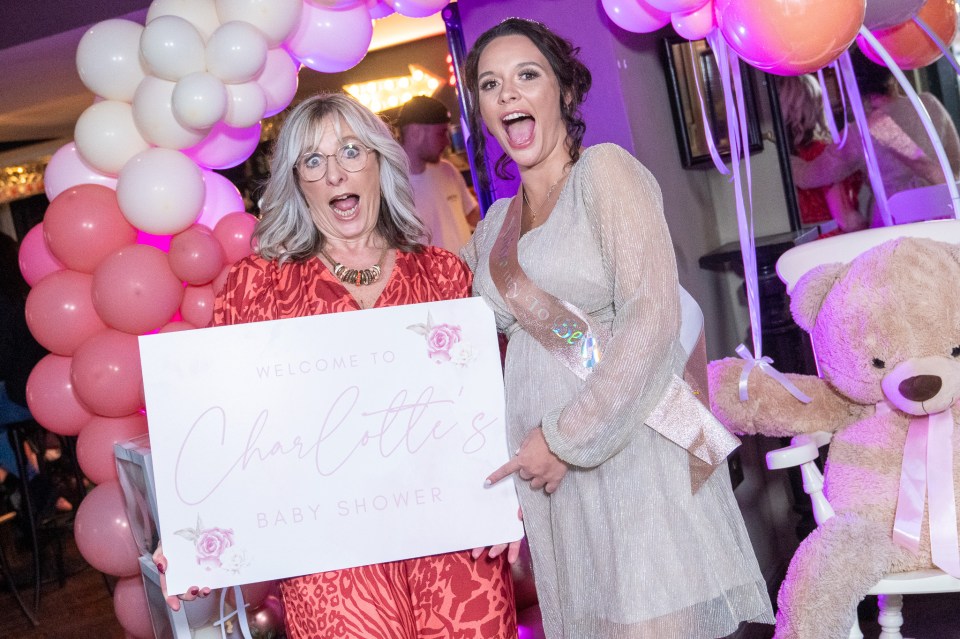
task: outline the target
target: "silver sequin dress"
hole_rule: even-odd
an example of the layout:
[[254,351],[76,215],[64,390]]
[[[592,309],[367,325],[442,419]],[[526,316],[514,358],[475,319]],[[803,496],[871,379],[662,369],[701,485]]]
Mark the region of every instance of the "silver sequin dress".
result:
[[474,293],[483,296],[495,311],[499,328],[509,336],[505,374],[509,446],[515,450],[530,430],[542,424],[550,449],[572,467],[551,497],[519,480],[517,484],[534,565],[534,575],[548,639],[708,639],[728,635],[744,621],[774,623],[770,603],[724,464],[695,495],[691,495],[687,452],[643,424],[675,373],[681,374],[685,358],[678,341],[679,311],[677,272],[659,188],[651,174],[621,147],[606,143],[585,150],[572,170],[553,212],[544,224],[521,237],[518,250],[521,267],[537,286],[585,311],[613,330],[598,366],[584,383],[515,323],[491,279],[488,259],[510,200],[499,200],[492,206],[462,254],[475,273]]

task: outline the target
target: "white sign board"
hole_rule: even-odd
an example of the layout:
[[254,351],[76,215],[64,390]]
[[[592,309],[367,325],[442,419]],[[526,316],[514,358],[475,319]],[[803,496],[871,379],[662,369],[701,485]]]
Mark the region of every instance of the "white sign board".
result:
[[484,546],[519,539],[522,535],[514,486],[510,481],[486,488],[483,479],[508,459],[499,350],[492,313],[479,298],[468,299],[142,336],[140,346],[162,541],[169,564],[167,575],[169,593],[182,593],[192,585],[222,587]]

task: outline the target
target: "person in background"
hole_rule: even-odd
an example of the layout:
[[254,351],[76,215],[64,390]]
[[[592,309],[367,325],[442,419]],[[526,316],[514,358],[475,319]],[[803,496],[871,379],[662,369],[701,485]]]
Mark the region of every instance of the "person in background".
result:
[[[423,228],[415,213],[405,154],[383,121],[346,94],[321,94],[301,102],[285,120],[271,158],[271,172],[262,201],[262,216],[254,232],[257,253],[234,264],[216,301],[212,325],[219,326],[469,297],[472,274],[455,254],[419,243]],[[289,578],[279,582],[286,615],[287,636],[291,639],[350,637],[369,639],[517,639],[513,590],[506,555],[473,559],[469,550]],[[208,595],[210,589],[194,587],[182,600]],[[161,573],[165,572],[166,560],[160,548],[153,557]],[[172,607],[180,606],[175,596],[167,598]]]
[[652,174],[624,149],[611,143],[582,148],[585,125],[579,110],[592,78],[572,44],[536,22],[511,17],[481,35],[466,58],[463,89],[472,93],[469,119],[477,166],[485,165],[485,127],[520,172],[520,192],[493,204],[462,254],[474,273],[474,290],[495,312],[498,328],[508,336],[505,376],[508,445],[517,454],[487,479],[491,485],[515,472],[547,639],[698,639],[729,635],[744,621],[773,622],[770,600],[723,462],[694,489],[690,451],[667,438],[666,421],[714,443],[731,438],[680,378],[689,359],[679,340],[680,298],[676,261],[664,214],[660,189]]
[[396,122],[400,142],[409,159],[410,177],[417,213],[425,225],[429,243],[457,253],[467,242],[480,217],[478,204],[459,171],[441,156],[450,143],[449,128],[451,117],[446,107],[438,100],[422,95],[413,97],[401,107]]
[[[824,118],[824,110],[820,85],[814,75],[779,77],[777,85],[784,118],[791,145],[791,154],[808,161],[818,157],[832,142]],[[802,225],[808,226],[831,221],[835,222],[836,229],[822,234],[821,237],[836,233],[861,230],[868,227],[868,221],[859,208],[859,193],[865,178],[861,171],[856,171],[836,183],[810,189],[797,189],[798,204]]]

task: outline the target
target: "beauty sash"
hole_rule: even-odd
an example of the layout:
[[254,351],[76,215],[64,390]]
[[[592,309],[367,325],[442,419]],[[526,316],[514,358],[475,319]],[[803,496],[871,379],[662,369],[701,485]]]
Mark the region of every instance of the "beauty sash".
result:
[[[519,263],[517,247],[520,236],[522,196],[519,192],[508,206],[502,226],[492,248],[489,265],[492,280],[518,324],[552,355],[582,380],[586,379],[601,359],[602,349],[610,338],[605,326],[591,324],[589,316],[573,305],[542,290],[528,278]],[[728,454],[740,444],[739,440],[723,427],[696,396],[686,381],[674,374],[661,399],[646,420],[646,425],[687,451],[690,456],[691,490],[696,492]]]

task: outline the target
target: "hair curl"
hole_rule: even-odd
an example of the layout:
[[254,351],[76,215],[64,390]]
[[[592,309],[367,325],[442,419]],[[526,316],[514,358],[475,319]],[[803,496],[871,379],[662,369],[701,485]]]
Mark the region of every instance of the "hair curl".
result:
[[[592,82],[591,71],[578,59],[580,49],[539,22],[518,18],[508,18],[485,32],[477,39],[465,60],[464,85],[471,98],[468,102],[468,124],[473,142],[475,167],[486,167],[485,149],[486,145],[479,108],[478,64],[482,52],[495,39],[511,35],[523,36],[530,40],[546,58],[552,69],[560,88],[560,112],[567,131],[567,142],[571,163],[578,161],[586,127],[580,109]],[[496,161],[494,169],[497,176],[507,180],[512,176],[505,169],[510,160],[505,153]],[[488,187],[489,179],[486,171],[480,171],[481,186]]]

